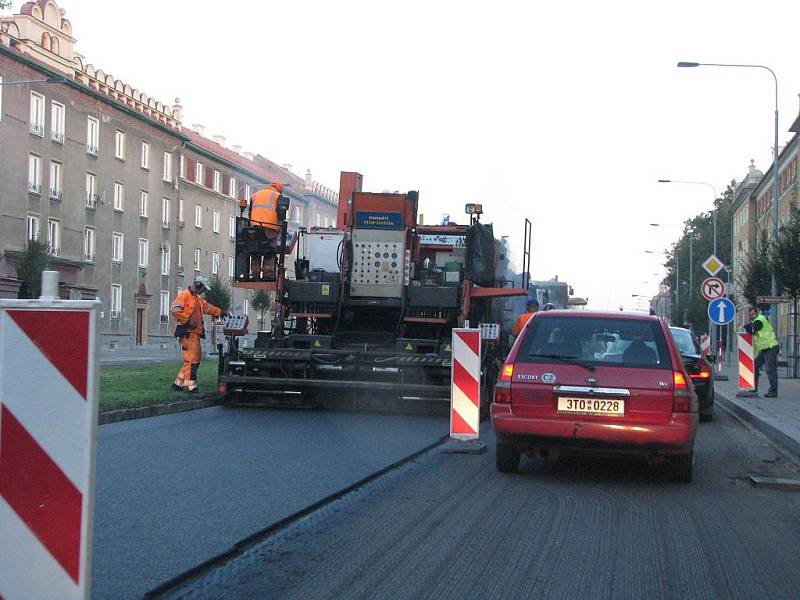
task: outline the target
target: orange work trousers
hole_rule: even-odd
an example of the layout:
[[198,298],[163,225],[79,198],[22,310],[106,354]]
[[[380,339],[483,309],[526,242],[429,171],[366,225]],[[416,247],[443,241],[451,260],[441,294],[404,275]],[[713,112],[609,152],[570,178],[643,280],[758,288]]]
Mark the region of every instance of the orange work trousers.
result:
[[175,384],[190,390],[197,387],[197,370],[202,358],[202,351],[200,334],[196,333],[189,333],[181,339],[182,357],[184,362],[178,374]]

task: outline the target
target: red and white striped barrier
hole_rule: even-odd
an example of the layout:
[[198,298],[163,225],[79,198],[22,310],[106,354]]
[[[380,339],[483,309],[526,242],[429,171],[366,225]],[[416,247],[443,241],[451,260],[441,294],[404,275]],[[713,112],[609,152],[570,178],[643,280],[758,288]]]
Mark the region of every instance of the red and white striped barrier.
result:
[[97,408],[97,375],[95,359],[95,321],[99,303],[90,301],[31,300],[2,300],[0,304],[0,598],[7,600],[30,598],[89,599],[92,509]]
[[709,334],[703,334],[700,338],[701,348],[704,356],[710,356],[712,352],[711,351],[711,342]]
[[755,391],[755,375],[754,354],[752,334],[744,333],[737,333],[739,365],[739,382],[738,387],[740,392],[750,392]]
[[464,440],[477,439],[479,435],[480,409],[481,344],[480,329],[452,329],[452,357],[450,438]]

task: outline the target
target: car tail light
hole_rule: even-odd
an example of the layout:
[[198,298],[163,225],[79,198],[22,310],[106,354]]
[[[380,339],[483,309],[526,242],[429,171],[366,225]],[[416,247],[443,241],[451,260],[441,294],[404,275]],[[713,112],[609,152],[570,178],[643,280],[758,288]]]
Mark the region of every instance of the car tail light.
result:
[[222,394],[226,393],[226,384],[224,383],[220,383],[218,387],[218,392]]
[[700,370],[698,373],[689,375],[691,379],[709,379],[712,373],[708,365],[704,363],[700,365]]
[[513,364],[505,364],[502,369],[494,390],[494,403],[509,404],[511,403],[511,381],[513,376],[514,366]]
[[674,371],[673,376],[674,391],[673,394],[673,412],[691,412],[692,406],[692,397],[685,375],[680,371]]

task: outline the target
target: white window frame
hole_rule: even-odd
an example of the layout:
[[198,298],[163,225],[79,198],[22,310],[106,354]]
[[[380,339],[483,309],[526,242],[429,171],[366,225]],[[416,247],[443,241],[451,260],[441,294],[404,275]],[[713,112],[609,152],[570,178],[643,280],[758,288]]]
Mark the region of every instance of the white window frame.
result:
[[120,232],[112,232],[112,247],[111,258],[112,262],[122,263],[124,254],[124,234]]
[[119,130],[115,130],[115,158],[123,161],[125,160],[126,144],[126,132]]
[[160,293],[160,310],[159,314],[160,318],[160,322],[163,324],[169,323],[170,313],[169,311],[170,307],[170,297],[168,291],[162,290]]
[[203,228],[202,221],[203,213],[201,205],[195,204],[195,227],[199,229]]
[[138,243],[138,266],[145,269],[148,267],[149,257],[149,243],[148,239],[143,238],[139,238]]
[[51,160],[50,165],[50,183],[49,198],[61,201],[63,188],[62,184],[63,178],[63,167],[62,162]]
[[48,250],[50,254],[57,256],[60,254],[61,230],[61,223],[59,219],[48,218]]
[[229,215],[229,238],[232,240],[236,239],[235,238],[236,226],[236,220],[235,216],[231,215],[230,217]]
[[114,185],[113,210],[120,212],[124,212],[124,201],[125,197],[124,184],[115,180]]
[[40,219],[39,215],[32,213],[28,213],[26,221],[26,240],[39,240],[40,236]]
[[182,254],[183,244],[178,244],[177,247],[177,267],[182,270],[183,265],[182,258]]
[[66,108],[64,104],[55,101],[51,101],[51,140],[55,142],[63,145],[65,140],[65,122]]
[[204,168],[203,164],[197,161],[196,165],[195,178],[195,184],[202,186],[204,185]]
[[218,170],[215,170],[213,177],[213,190],[218,193],[222,192],[221,183],[222,179],[221,174]]
[[228,259],[228,271],[229,277],[232,281],[233,280],[235,276],[235,257],[233,256],[229,256]]
[[164,160],[162,178],[164,182],[172,183],[172,153],[164,150],[163,156]]
[[247,298],[243,299],[242,308],[242,314],[244,315],[248,315],[249,317],[249,301]]
[[122,308],[122,284],[111,284],[110,305],[109,307],[110,311],[110,319],[117,319],[121,318]]
[[170,199],[163,196],[162,201],[162,229],[170,229]]
[[85,189],[86,195],[85,202],[85,206],[92,209],[96,208],[97,201],[96,192],[96,174],[87,171],[85,181]]
[[149,170],[150,168],[150,144],[146,141],[141,141],[141,161],[140,165],[142,169]]
[[194,250],[193,261],[193,267],[194,271],[200,271],[201,252],[200,248],[195,248]]
[[41,94],[37,92],[31,91],[30,96],[30,118],[29,127],[30,133],[39,137],[44,137],[45,106],[46,102],[45,97]]
[[89,115],[87,118],[87,137],[86,141],[87,147],[87,154],[94,156],[97,156],[99,152],[99,133],[100,123],[98,119]]
[[251,187],[249,183],[246,183],[244,187],[244,200],[249,201],[251,194]]
[[148,219],[148,213],[149,193],[145,190],[140,190],[139,215],[140,218]]
[[183,198],[179,198],[178,207],[178,219],[179,223],[183,223],[185,222],[184,217],[184,202]]
[[41,156],[31,153],[30,152],[29,157],[28,191],[32,193],[41,194]]
[[215,251],[212,253],[211,270],[211,275],[218,275],[219,273],[220,253]]
[[171,263],[171,248],[168,242],[165,242],[162,247],[161,260],[161,275],[168,276],[169,274]]
[[212,214],[212,231],[217,234],[221,233],[220,232],[221,216],[220,211],[215,209]]
[[96,232],[94,227],[85,226],[84,231],[84,261],[94,262],[96,257]]
[[186,165],[185,158],[183,154],[181,154],[179,158],[179,177],[185,179],[186,175]]
[[236,178],[232,177],[230,177],[229,184],[229,197],[233,199],[236,199],[237,195],[236,194],[236,190],[237,182]]
[[327,229],[329,226],[329,216],[327,215],[324,216],[324,221],[325,225],[324,225]]
[[321,226],[321,216],[319,212],[317,212],[316,215],[316,226],[319,227]]

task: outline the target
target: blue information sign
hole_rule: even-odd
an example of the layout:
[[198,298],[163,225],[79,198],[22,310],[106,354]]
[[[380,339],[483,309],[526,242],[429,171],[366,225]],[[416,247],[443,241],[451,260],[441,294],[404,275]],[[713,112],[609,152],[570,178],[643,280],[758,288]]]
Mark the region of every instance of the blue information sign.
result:
[[708,306],[708,315],[713,324],[724,325],[730,323],[734,319],[736,312],[735,304],[727,298],[723,297],[711,301]]
[[403,229],[403,221],[401,213],[391,212],[378,212],[356,211],[356,228],[371,229],[382,229],[399,230]]

